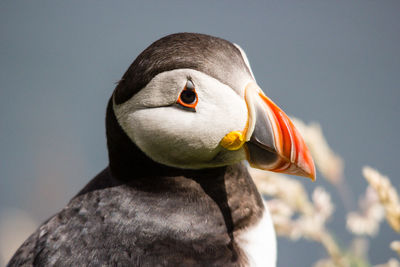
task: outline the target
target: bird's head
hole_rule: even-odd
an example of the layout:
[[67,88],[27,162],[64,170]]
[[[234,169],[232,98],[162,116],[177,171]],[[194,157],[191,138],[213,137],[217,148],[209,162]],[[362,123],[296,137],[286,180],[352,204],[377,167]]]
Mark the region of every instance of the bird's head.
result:
[[162,165],[183,169],[202,169],[230,165],[247,159],[251,166],[261,169],[315,178],[315,170],[312,158],[302,138],[286,114],[264,94],[255,81],[246,56],[240,47],[222,39],[206,35],[189,33],[181,33],[167,36],[155,42],[142,52],[129,68],[116,88],[110,101],[107,116],[107,135],[111,161],[118,153],[123,155],[124,164],[139,164],[125,157],[129,154],[129,149],[137,148],[152,160]]

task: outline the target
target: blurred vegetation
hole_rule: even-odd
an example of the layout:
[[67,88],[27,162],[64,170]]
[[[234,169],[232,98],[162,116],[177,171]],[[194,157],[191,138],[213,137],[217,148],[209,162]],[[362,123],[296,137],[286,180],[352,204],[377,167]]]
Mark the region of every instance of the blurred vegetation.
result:
[[[266,172],[250,168],[251,173],[260,192],[268,199],[266,203],[271,213],[277,235],[288,238],[294,241],[301,239],[307,239],[320,243],[326,251],[327,257],[316,262],[313,267],[367,267],[373,265],[369,263],[368,254],[369,241],[366,237],[379,235],[379,225],[385,218],[396,234],[400,234],[400,206],[399,197],[389,178],[384,176],[370,166],[365,166],[362,171],[363,176],[369,184],[364,195],[360,197],[358,210],[349,212],[346,219],[348,232],[353,238],[352,242],[346,246],[340,246],[334,235],[326,224],[334,213],[335,206],[328,192],[321,186],[316,187],[310,197],[301,183],[294,178],[281,174]],[[337,189],[342,198],[346,198],[349,192],[343,174],[344,161],[330,148],[318,124],[312,123],[308,125],[297,119],[293,118],[296,127],[302,134],[313,157],[317,169],[321,175],[325,179]],[[400,235],[393,235],[394,239],[386,248],[396,251],[400,257],[400,240]],[[397,259],[391,258],[385,263],[374,266],[376,267],[400,267],[400,263]],[[344,203],[349,199],[343,199]]]

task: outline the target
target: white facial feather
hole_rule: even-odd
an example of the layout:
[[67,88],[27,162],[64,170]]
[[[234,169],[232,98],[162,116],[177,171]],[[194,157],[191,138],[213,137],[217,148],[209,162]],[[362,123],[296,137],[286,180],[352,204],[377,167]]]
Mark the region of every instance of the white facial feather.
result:
[[[121,126],[134,143],[145,153],[154,160],[166,165],[184,168],[198,168],[213,167],[232,164],[246,158],[243,148],[236,151],[227,151],[219,145],[222,138],[231,131],[242,131],[245,127],[248,114],[246,104],[239,92],[235,92],[232,88],[201,72],[190,69],[178,69],[157,74],[148,85],[126,102],[119,105],[114,104],[114,111]],[[198,102],[195,112],[182,109],[176,103],[180,93],[184,88],[188,78],[192,79],[198,98]]]

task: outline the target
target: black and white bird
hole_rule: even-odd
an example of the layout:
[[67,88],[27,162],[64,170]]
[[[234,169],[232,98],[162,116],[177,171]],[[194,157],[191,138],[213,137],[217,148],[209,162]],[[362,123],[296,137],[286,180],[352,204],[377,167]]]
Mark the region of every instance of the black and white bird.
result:
[[303,140],[286,114],[264,94],[256,82],[244,51],[238,46],[220,38],[194,33],[179,33],[167,36],[153,43],[136,58],[116,87],[109,101],[106,114],[106,128],[109,165],[73,198],[65,208],[42,224],[15,253],[8,266],[193,266],[276,266],[276,241],[271,219],[260,195],[247,170],[245,159],[255,168],[315,178],[314,163]]

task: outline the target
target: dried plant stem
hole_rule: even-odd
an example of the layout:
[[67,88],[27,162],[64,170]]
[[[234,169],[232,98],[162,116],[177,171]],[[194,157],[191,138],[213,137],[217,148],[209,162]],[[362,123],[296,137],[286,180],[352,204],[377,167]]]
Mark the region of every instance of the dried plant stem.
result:
[[340,266],[345,266],[342,259],[342,254],[339,247],[334,239],[330,233],[326,231],[323,231],[319,236],[319,240],[318,240],[324,247],[332,260],[335,264],[335,266],[342,267]]
[[354,194],[351,189],[348,185],[345,179],[343,179],[343,181],[339,183],[334,184],[345,208],[347,212],[348,212],[355,209],[356,205],[356,202],[353,196],[354,196]]

